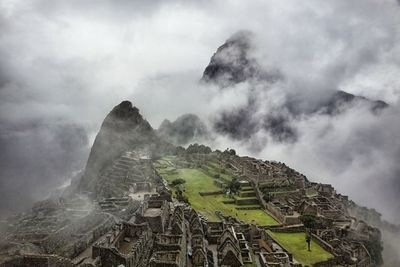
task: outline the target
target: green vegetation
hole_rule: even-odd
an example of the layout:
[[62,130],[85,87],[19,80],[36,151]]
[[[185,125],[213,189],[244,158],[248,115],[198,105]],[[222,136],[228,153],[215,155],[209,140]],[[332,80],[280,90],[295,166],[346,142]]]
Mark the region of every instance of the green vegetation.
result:
[[237,217],[238,219],[248,223],[254,222],[260,225],[276,225],[279,223],[264,211],[260,209],[256,210],[237,210],[235,204],[226,204],[222,201],[232,201],[233,199],[221,194],[205,196],[201,196],[198,192],[215,192],[223,190],[214,183],[214,179],[199,169],[191,169],[187,168],[175,169],[170,159],[163,158],[154,164],[159,174],[169,183],[177,179],[183,179],[185,188],[184,192],[180,192],[178,193],[176,188],[172,189],[176,197],[182,193],[188,200],[191,206],[200,213],[208,217],[212,221],[217,221],[219,220],[215,213],[217,211],[221,211],[224,215]]
[[240,188],[240,184],[238,180],[236,178],[234,179],[229,182],[228,183],[226,187],[227,191],[228,189],[230,193],[235,193],[239,192]]
[[308,251],[312,251],[311,250],[312,229],[315,227],[317,219],[315,215],[311,214],[305,214],[300,216],[300,219],[306,229],[306,242],[308,246]]
[[313,189],[308,189],[306,192],[307,197],[311,198],[317,196],[318,194],[318,192]]
[[223,153],[233,156],[237,155],[236,154],[236,151],[233,149],[231,149],[227,148]]
[[232,175],[227,174],[226,170],[222,164],[218,162],[213,161],[209,161],[208,163],[207,161],[207,165],[203,166],[203,168],[205,172],[213,177],[222,181],[225,183],[229,183],[231,181],[235,179],[235,177],[230,176]]
[[178,178],[173,180],[172,179],[171,184],[172,186],[176,186],[184,184],[186,181],[184,179]]
[[241,191],[254,191],[253,187],[249,186],[242,186],[241,189]]
[[196,153],[203,154],[208,154],[212,152],[211,148],[207,146],[200,144],[200,145],[196,143],[194,144],[190,144],[188,148],[186,150],[187,153],[192,154]]
[[375,264],[377,266],[382,265],[383,261],[382,255],[383,247],[382,243],[380,239],[376,237],[371,237],[371,239],[365,244],[367,248],[371,255],[372,260]]
[[291,253],[292,253],[295,260],[304,265],[308,265],[310,266],[318,262],[324,261],[334,257],[332,254],[326,251],[313,240],[311,240],[311,244],[312,248],[311,251],[308,251],[306,240],[306,233],[279,233],[268,231],[269,234],[278,241],[278,243]]

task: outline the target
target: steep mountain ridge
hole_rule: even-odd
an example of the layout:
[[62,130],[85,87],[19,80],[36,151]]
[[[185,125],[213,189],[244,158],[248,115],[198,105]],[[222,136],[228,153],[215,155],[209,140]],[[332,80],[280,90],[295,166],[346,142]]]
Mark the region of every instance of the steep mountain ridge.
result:
[[210,62],[204,71],[201,80],[208,83],[214,83],[218,85],[222,88],[252,79],[265,80],[265,81],[274,82],[282,78],[277,70],[264,70],[260,67],[255,58],[251,57],[250,53],[252,48],[252,33],[247,31],[239,31],[230,37],[224,44],[220,46],[210,59]]
[[297,138],[297,129],[290,123],[303,115],[324,114],[328,116],[334,116],[348,111],[351,107],[360,103],[369,107],[370,111],[376,115],[389,105],[382,100],[371,100],[365,97],[356,95],[340,90],[321,90],[321,94],[319,101],[311,103],[305,92],[287,93],[285,101],[260,118],[254,119],[252,115],[258,111],[266,108],[267,99],[260,99],[258,95],[253,95],[254,87],[261,86],[266,91],[277,82],[285,82],[285,77],[276,69],[263,69],[258,63],[256,58],[252,57],[251,52],[254,48],[252,44],[252,34],[248,32],[238,32],[228,39],[224,44],[220,46],[211,58],[209,64],[205,69],[201,79],[204,83],[215,84],[219,87],[221,91],[238,84],[246,82],[250,88],[246,105],[227,110],[223,110],[216,114],[213,123],[213,127],[217,132],[239,140],[248,139],[260,130],[267,131],[276,142],[295,142]]
[[97,179],[100,174],[101,170],[105,169],[108,165],[111,162],[125,151],[135,148],[144,148],[157,141],[157,137],[152,127],[143,117],[140,113],[138,108],[134,107],[130,101],[124,101],[112,109],[112,110],[105,118],[97,135],[91,150],[86,166],[85,171],[79,185],[79,189],[83,191],[93,191]]

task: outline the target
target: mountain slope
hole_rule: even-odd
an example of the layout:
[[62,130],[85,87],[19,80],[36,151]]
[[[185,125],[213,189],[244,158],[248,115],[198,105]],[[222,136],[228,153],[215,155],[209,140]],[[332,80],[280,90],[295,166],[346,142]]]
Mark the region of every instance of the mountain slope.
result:
[[194,140],[202,140],[208,137],[209,133],[207,127],[200,119],[197,115],[191,114],[186,114],[177,118],[175,121],[171,122],[167,119],[163,121],[157,131],[158,135],[168,141],[176,145],[185,145]]
[[156,141],[157,138],[153,129],[147,121],[142,116],[137,108],[132,106],[132,103],[128,101],[123,101],[112,110],[106,117],[94,142],[89,156],[84,174],[80,182],[79,187],[80,191],[91,191],[94,189],[95,183],[101,171],[107,167],[111,162],[125,151],[135,148],[143,148]]

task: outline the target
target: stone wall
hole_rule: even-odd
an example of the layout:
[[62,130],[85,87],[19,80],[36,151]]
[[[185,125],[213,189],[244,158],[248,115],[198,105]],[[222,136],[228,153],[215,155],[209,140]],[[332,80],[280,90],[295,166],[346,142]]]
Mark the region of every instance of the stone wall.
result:
[[110,215],[103,213],[98,213],[94,212],[89,215],[76,222],[72,223],[59,231],[49,236],[43,244],[43,247],[47,253],[56,253],[67,258],[72,258],[76,256],[92,244],[97,239],[108,231],[115,222],[114,218]]
[[121,264],[128,267],[128,260],[124,257],[120,255],[118,251],[114,248],[106,248],[94,246],[92,248],[92,252],[93,258],[98,257],[100,257],[103,266],[117,266]]
[[224,191],[220,190],[219,191],[209,192],[200,192],[198,193],[202,196],[204,196],[219,195],[224,194]]
[[239,199],[235,199],[236,206],[237,205],[252,205],[259,204],[259,202],[257,198],[246,198],[242,199],[238,198]]
[[299,217],[289,216],[284,216],[284,222],[282,222],[286,225],[292,225],[301,224],[301,219],[300,221]]
[[246,191],[248,192],[244,191],[246,192],[240,192],[239,195],[241,197],[256,197],[256,193],[253,191]]
[[[147,199],[143,204],[140,210],[139,214],[136,215],[136,222],[138,223],[142,223],[147,222],[154,233],[162,233],[164,232],[168,222],[167,223],[168,219],[170,210],[168,202],[164,200],[151,200]],[[145,213],[148,208],[157,209],[161,210],[159,215],[149,216],[145,216]]]
[[334,250],[332,246],[325,241],[321,239],[321,238],[314,234],[312,234],[312,239],[319,245],[327,251],[333,254],[334,254]]
[[[92,247],[92,259],[99,257],[102,265],[100,266],[118,266],[120,263],[127,267],[146,266],[148,258],[153,242],[152,234],[147,224],[139,224],[123,223],[122,225],[118,225],[101,240]],[[134,239],[132,249],[133,250],[126,254],[121,254],[118,249],[120,246],[120,242],[124,242],[124,238]]]
[[265,209],[267,209],[267,205],[268,203],[263,199],[263,195],[258,186],[254,186],[253,184],[254,191],[255,189],[256,196],[259,201],[260,205]]
[[75,265],[68,259],[64,258],[54,255],[26,255],[22,256],[18,256],[14,257],[6,262],[1,263],[1,267],[22,267],[20,266],[27,267],[74,267]]
[[267,203],[266,204],[266,209],[281,223],[283,223],[285,221],[285,217],[277,207],[273,204],[269,202]]
[[239,206],[235,208],[238,210],[260,210],[261,208],[261,206],[256,207],[258,206],[250,207],[241,207]]
[[324,261],[316,263],[312,266],[316,267],[331,267],[338,266],[338,263],[336,258],[334,258]]
[[297,233],[304,232],[304,226],[287,227],[283,226],[284,227],[270,227],[270,229],[272,232],[285,233]]

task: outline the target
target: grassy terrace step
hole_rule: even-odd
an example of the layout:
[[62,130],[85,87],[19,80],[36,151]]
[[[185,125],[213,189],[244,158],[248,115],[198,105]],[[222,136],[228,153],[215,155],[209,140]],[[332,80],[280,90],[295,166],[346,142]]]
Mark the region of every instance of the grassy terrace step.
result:
[[254,191],[253,187],[249,186],[242,186],[240,189],[240,191],[246,192],[250,191]]
[[252,199],[256,200],[258,199],[254,196],[250,197],[248,197],[235,196],[233,197],[237,200],[251,200]]
[[259,205],[239,205],[241,206],[236,206],[236,209],[239,210],[256,210],[261,209],[261,206]]
[[293,254],[294,259],[305,266],[312,266],[313,264],[333,258],[332,254],[326,251],[314,241],[312,239],[311,246],[311,251],[308,251],[306,240],[305,233],[277,233],[269,231],[267,232],[282,246],[288,251]]
[[227,198],[226,200],[222,200],[222,203],[227,204],[235,204],[235,200]]
[[253,191],[249,191],[245,192],[241,191],[240,193],[239,191],[239,197],[245,198],[246,197],[256,197],[256,193]]
[[285,194],[296,193],[300,191],[296,190],[291,190],[289,191],[275,191],[270,193],[273,193],[275,195]]
[[259,203],[258,199],[254,197],[244,198],[239,198],[235,197],[235,204],[239,206],[250,205],[252,205],[259,204]]
[[234,178],[234,177],[228,174],[224,173],[222,173],[221,169],[216,169],[207,165],[209,166],[203,166],[202,168],[206,173],[214,178],[217,174],[219,176],[218,179],[223,181],[226,183],[227,183],[231,182]]

